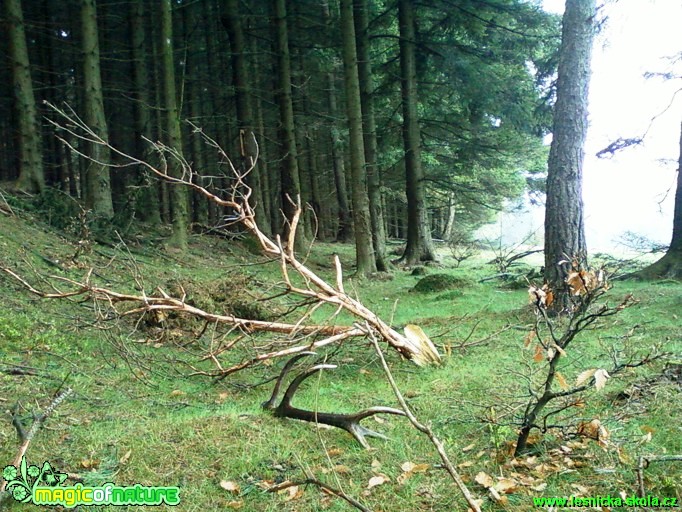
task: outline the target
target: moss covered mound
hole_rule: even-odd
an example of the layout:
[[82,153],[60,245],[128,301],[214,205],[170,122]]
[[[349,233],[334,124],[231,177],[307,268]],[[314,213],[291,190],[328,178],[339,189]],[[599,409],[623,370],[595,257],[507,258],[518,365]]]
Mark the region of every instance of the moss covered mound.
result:
[[468,286],[472,283],[467,279],[448,274],[440,273],[426,276],[417,282],[413,289],[414,292],[421,293],[439,292]]

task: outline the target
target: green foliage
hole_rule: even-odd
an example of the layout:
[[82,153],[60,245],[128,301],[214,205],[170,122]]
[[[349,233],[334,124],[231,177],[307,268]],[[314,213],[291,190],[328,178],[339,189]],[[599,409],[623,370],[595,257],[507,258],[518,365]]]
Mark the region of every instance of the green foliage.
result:
[[[348,506],[308,485],[296,500],[286,501],[288,495],[262,491],[274,482],[304,478],[305,470],[363,502],[369,508],[405,511],[466,509],[451,482],[435,465],[439,462],[432,445],[403,418],[387,417],[371,426],[390,437],[390,441],[372,440],[373,451],[362,450],[350,436],[338,429],[322,430],[301,422],[276,419],[262,412],[258,405],[270,395],[272,383],[261,384],[278,372],[283,361],[239,373],[219,382],[190,375],[194,370],[177,361],[198,342],[189,333],[157,346],[146,331],[98,331],[89,326],[93,313],[86,303],[37,301],[0,273],[0,289],[6,302],[0,313],[0,386],[7,410],[19,401],[21,418],[30,421],[62,384],[75,388],[74,398],[64,402],[29,446],[29,459],[37,465],[47,460],[62,471],[84,475],[94,483],[109,479],[118,484],[179,485],[183,510],[220,508],[256,511],[346,510]],[[483,498],[485,510],[528,511],[532,496],[571,495],[578,484],[599,495],[610,489],[636,490],[633,468],[639,454],[682,454],[680,384],[663,364],[626,373],[579,409],[580,418],[598,417],[611,433],[611,444],[604,450],[591,440],[581,440],[570,454],[561,447],[578,442],[555,434],[538,443],[534,463],[523,457],[511,464],[508,453],[516,428],[505,406],[526,392],[528,383],[518,376],[519,358],[531,319],[526,291],[501,291],[495,283],[462,286],[430,295],[407,293],[416,282],[407,272],[397,272],[392,282],[365,280],[355,290],[365,304],[394,325],[419,324],[444,354],[443,366],[419,369],[389,352],[389,361],[398,384],[421,421],[430,423],[475,495]],[[147,284],[158,283],[170,293],[180,283],[199,304],[220,309],[228,298],[279,280],[277,264],[247,267],[251,275],[234,272],[236,265],[254,262],[247,252],[231,253],[235,246],[214,237],[196,237],[183,265],[150,248],[135,263]],[[642,350],[661,341],[671,352],[682,353],[682,331],[676,314],[682,290],[679,283],[626,283],[617,290],[632,291],[640,302],[610,322],[583,335],[580,367],[587,366],[609,347],[620,350],[624,342]],[[396,406],[374,354],[362,343],[352,342],[329,351],[339,368],[305,384],[294,401],[297,406],[321,411],[350,412],[374,405]],[[74,250],[53,234],[2,216],[0,228],[3,263],[23,262],[13,231],[26,233],[41,251]],[[494,503],[474,479],[480,471],[493,475],[518,473],[543,490],[522,486],[510,494],[506,509]],[[647,492],[668,496],[679,496],[680,465],[651,465],[645,472]],[[334,281],[331,254],[339,254],[346,269],[353,260],[352,247],[338,244],[316,244],[310,257],[320,274]],[[112,286],[133,287],[132,278],[123,260],[97,256],[109,248],[97,245],[92,258]],[[0,461],[12,461],[19,443],[8,415],[0,423]],[[472,283],[490,272],[479,258],[452,273]],[[270,340],[248,338],[234,346],[236,360],[254,355],[251,343]],[[404,462],[430,465],[399,483]],[[367,490],[368,480],[381,472],[391,481]],[[570,352],[563,373],[571,380],[577,372]],[[234,494],[220,487],[221,479],[236,482],[241,490]],[[29,505],[9,504],[8,510],[32,510]],[[54,271],[36,259],[37,271]],[[644,325],[625,337],[632,325]],[[653,432],[649,441],[642,440],[649,430]],[[137,348],[145,346],[144,360]]]

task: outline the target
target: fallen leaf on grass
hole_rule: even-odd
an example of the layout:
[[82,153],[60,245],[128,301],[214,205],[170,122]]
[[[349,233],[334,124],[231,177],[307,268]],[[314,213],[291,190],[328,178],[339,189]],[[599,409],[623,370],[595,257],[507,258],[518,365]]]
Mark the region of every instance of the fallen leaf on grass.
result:
[[482,471],[475,476],[475,481],[480,485],[486,488],[490,488],[494,485],[494,481],[492,477],[486,473]]
[[286,494],[285,502],[287,502],[300,499],[304,493],[303,489],[299,488],[296,484],[280,491],[279,490],[279,494]]
[[240,485],[232,481],[221,480],[219,484],[221,488],[233,494],[239,494],[240,492]]
[[128,450],[119,460],[119,463],[122,465],[126,464],[129,460],[131,456],[132,452],[132,450]]
[[503,494],[510,494],[519,491],[519,483],[512,479],[504,477],[498,477],[498,481],[494,484],[493,488],[497,491]]
[[349,466],[343,465],[335,465],[333,469],[334,472],[341,474],[349,474],[353,471],[352,470]]
[[500,505],[505,506],[510,502],[506,496],[501,496],[497,490],[493,487],[489,487],[488,489],[489,493],[494,501]]
[[368,483],[367,489],[370,489],[377,486],[381,485],[390,481],[389,477],[383,474],[381,474],[371,477]]
[[238,509],[242,508],[243,504],[243,501],[239,500],[240,501],[231,501],[226,504],[227,507],[233,509]]
[[425,472],[429,469],[430,465],[428,464],[415,464],[411,462],[406,462],[401,465],[402,474],[398,476],[397,480],[398,484],[402,485],[403,483],[415,473],[421,473]]

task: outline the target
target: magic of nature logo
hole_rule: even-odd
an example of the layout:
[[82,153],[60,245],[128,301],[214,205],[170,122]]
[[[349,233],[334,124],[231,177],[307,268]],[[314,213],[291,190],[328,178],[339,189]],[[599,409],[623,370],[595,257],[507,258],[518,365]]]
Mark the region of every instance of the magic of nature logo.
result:
[[63,486],[68,474],[57,471],[47,460],[41,467],[29,464],[23,456],[18,468],[12,465],[5,466],[2,471],[2,477],[7,483],[5,489],[16,501],[46,506],[62,506],[68,508],[73,508],[77,506],[100,505],[178,505],[180,500],[178,487],[152,487],[135,484],[131,486],[119,486],[109,483],[99,486],[85,486],[79,483],[73,486]]

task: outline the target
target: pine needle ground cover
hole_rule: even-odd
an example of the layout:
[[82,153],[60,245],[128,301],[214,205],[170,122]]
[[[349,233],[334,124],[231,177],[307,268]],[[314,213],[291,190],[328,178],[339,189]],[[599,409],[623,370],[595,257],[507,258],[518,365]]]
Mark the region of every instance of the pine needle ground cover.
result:
[[[20,443],[13,420],[27,427],[59,390],[69,386],[74,391],[47,420],[28,448],[27,458],[33,465],[48,462],[83,485],[121,485],[178,486],[181,498],[180,510],[349,510],[351,505],[313,485],[281,485],[314,477],[351,496],[371,510],[464,510],[463,501],[440,465],[432,444],[403,418],[388,416],[367,419],[369,427],[388,436],[390,440],[371,439],[371,450],[364,450],[347,432],[274,417],[261,410],[283,361],[248,369],[220,380],[193,375],[179,346],[191,353],[191,334],[201,327],[172,318],[164,333],[154,323],[112,325],[109,331],[94,328],[92,304],[33,298],[5,274],[0,279],[4,307],[0,311],[0,460],[3,466],[13,460]],[[485,510],[531,510],[534,496],[636,496],[639,457],[682,455],[682,321],[682,285],[675,282],[616,282],[611,292],[613,303],[632,292],[638,303],[582,334],[561,372],[570,383],[588,368],[600,368],[625,351],[666,351],[672,356],[611,378],[603,388],[584,393],[581,403],[558,415],[555,427],[539,433],[525,456],[511,457],[533,366],[542,365],[526,342],[533,319],[526,289],[510,289],[498,281],[478,282],[494,272],[484,258],[468,260],[456,269],[445,254],[440,267],[426,273],[452,275],[456,288],[421,292],[414,289],[422,277],[405,270],[347,283],[366,305],[397,328],[414,323],[428,333],[445,358],[441,367],[420,368],[389,353],[389,360],[399,387],[420,420],[431,425]],[[212,237],[192,237],[189,254],[181,257],[153,243],[115,247],[95,244],[81,264],[68,264],[76,246],[39,223],[0,216],[0,246],[3,265],[19,268],[31,280],[48,273],[77,278],[91,265],[98,280],[121,289],[133,289],[131,262],[150,288],[183,282],[195,301],[218,308],[253,306],[252,314],[285,315],[292,304],[257,300],[279,278],[277,264],[253,265],[261,260],[235,243]],[[371,345],[357,339],[325,352],[338,367],[304,383],[294,400],[296,405],[310,410],[349,412],[376,405],[397,406]],[[641,473],[647,494],[682,499],[682,461],[653,462]],[[332,254],[339,254],[347,274],[352,274],[352,248],[334,244],[314,245],[307,264],[333,280]],[[9,510],[40,510],[11,500],[2,503]],[[229,281],[245,289],[235,301]],[[279,483],[282,491],[267,492]]]

